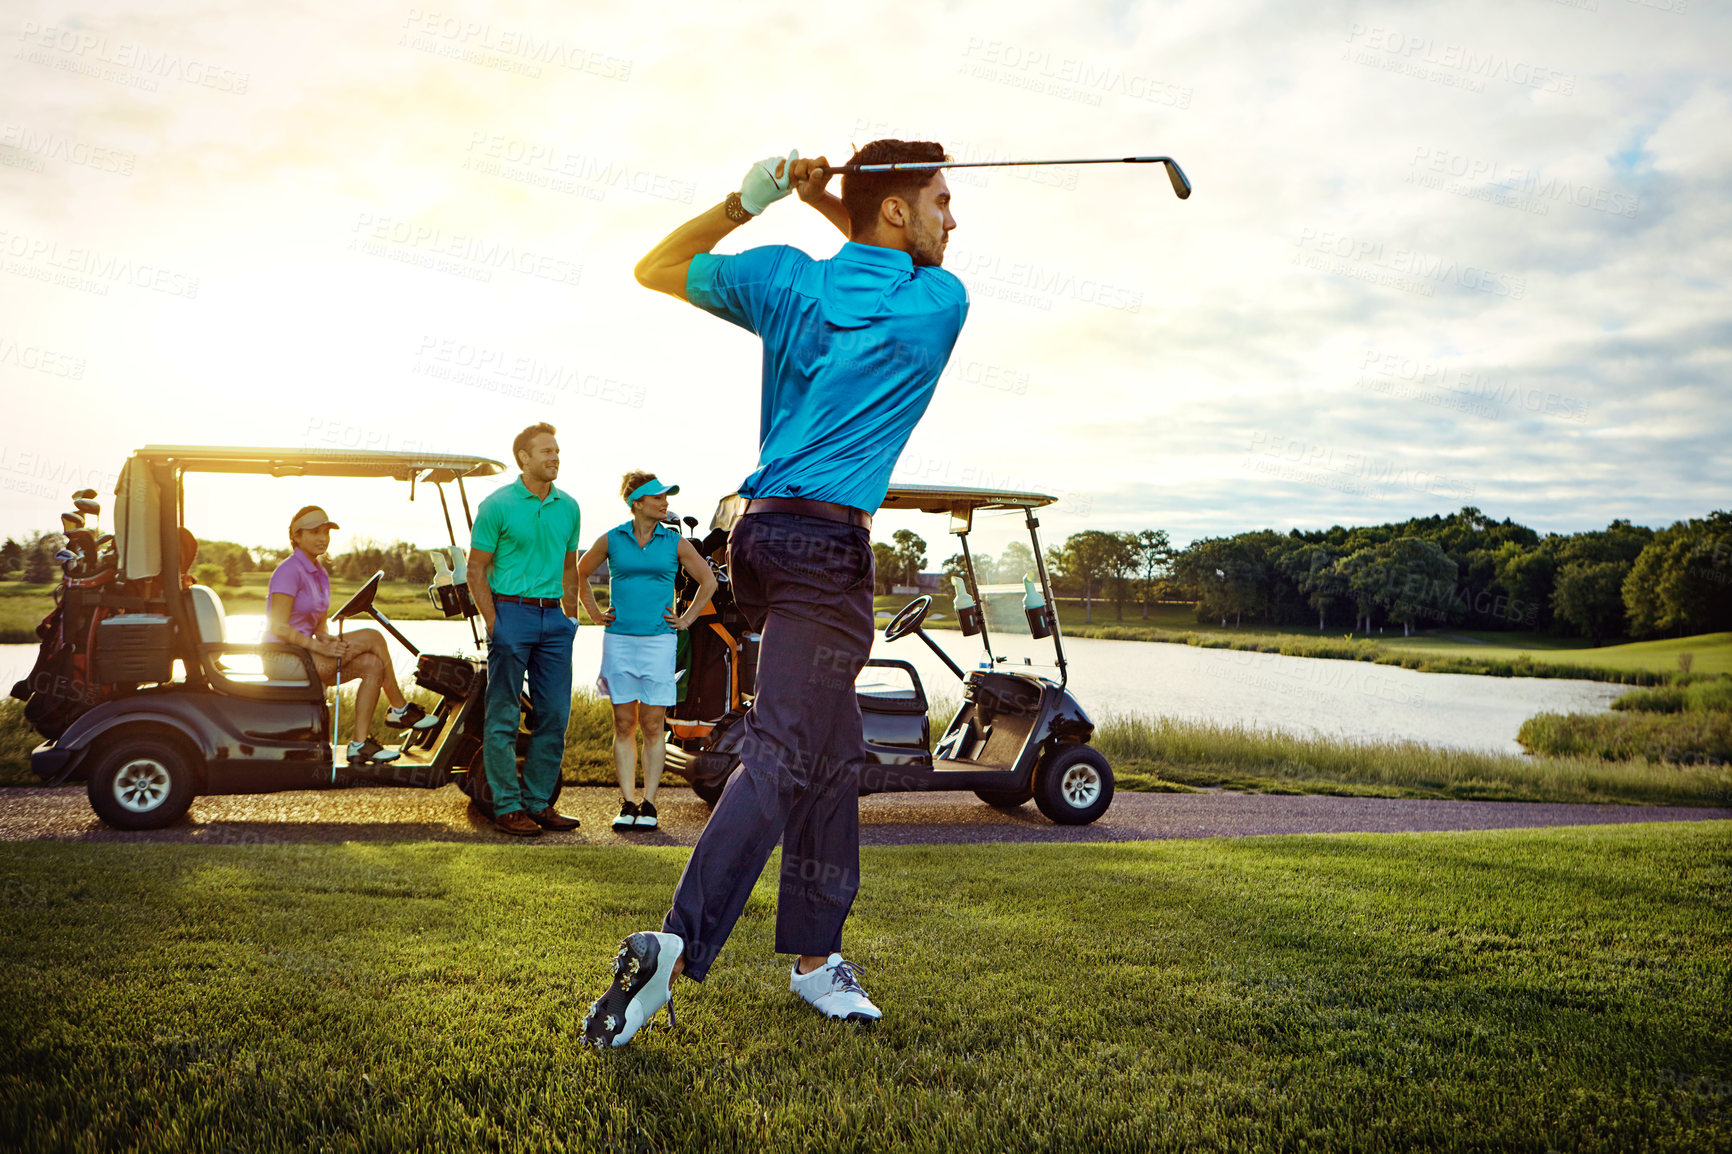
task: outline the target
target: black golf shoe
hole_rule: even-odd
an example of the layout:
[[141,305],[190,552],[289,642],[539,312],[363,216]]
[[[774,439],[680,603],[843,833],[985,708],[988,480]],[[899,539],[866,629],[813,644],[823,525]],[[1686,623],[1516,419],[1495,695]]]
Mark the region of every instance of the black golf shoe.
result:
[[669,1027],[676,1025],[670,999],[670,989],[673,967],[683,953],[684,943],[678,935],[647,931],[630,934],[622,943],[613,968],[613,981],[605,992],[588,1007],[583,1024],[583,1044],[602,1049],[623,1046],[631,1040],[665,1004],[669,1008]]

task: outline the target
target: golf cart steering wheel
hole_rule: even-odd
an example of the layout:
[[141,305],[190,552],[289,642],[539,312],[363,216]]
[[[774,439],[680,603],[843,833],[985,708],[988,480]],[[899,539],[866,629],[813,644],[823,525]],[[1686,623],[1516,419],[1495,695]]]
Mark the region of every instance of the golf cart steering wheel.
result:
[[378,571],[347,600],[342,607],[330,615],[331,620],[340,621],[347,618],[367,613],[371,608],[380,583],[384,575],[382,571]]
[[885,627],[883,635],[886,642],[893,642],[909,634],[919,630],[933,602],[933,597],[924,594],[910,602],[899,611]]

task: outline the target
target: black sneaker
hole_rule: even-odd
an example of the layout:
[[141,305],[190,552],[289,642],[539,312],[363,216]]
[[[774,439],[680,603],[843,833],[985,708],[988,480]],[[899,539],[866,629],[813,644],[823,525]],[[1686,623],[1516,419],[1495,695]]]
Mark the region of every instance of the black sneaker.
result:
[[657,810],[653,803],[646,800],[638,805],[635,829],[655,828],[658,826]]
[[401,756],[398,750],[384,748],[375,738],[369,737],[363,742],[350,742],[346,750],[348,762],[353,765],[381,764],[396,760]]
[[666,1004],[669,1008],[669,1026],[676,1025],[670,1001],[670,988],[673,967],[683,953],[684,941],[677,935],[654,932],[636,932],[622,942],[613,968],[614,980],[603,994],[588,1007],[583,1024],[583,1043],[601,1049],[625,1045]]
[[620,811],[612,823],[614,830],[628,830],[636,827],[638,823],[640,810],[637,804],[629,801],[622,801]]
[[420,732],[436,727],[441,722],[437,716],[428,715],[421,706],[413,702],[408,702],[402,710],[388,709],[385,718],[385,723],[389,728],[398,729],[410,728]]

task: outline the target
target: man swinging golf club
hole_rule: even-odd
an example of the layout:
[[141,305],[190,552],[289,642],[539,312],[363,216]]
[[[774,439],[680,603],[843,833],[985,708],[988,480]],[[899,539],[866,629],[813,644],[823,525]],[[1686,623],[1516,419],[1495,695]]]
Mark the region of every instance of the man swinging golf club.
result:
[[[670,981],[679,974],[703,981],[779,839],[783,846],[776,933],[776,951],[797,955],[790,988],[827,1017],[870,1022],[881,1017],[840,952],[842,928],[858,889],[858,775],[864,749],[854,681],[873,643],[873,558],[868,531],[897,459],[928,404],[968,312],[963,283],[940,267],[953,220],[947,182],[941,170],[846,175],[840,199],[826,191],[827,159],[803,160],[793,153],[754,164],[740,190],[663,239],[635,268],[639,283],[689,302],[758,335],[764,344],[759,466],[739,487],[748,504],[729,535],[730,574],[736,601],[762,636],[756,696],[743,724],[740,759],[684,871],[661,931],[630,934],[616,957],[613,982],[585,1015],[584,1040],[599,1047],[624,1045],[669,999]],[[832,259],[818,260],[785,245],[716,257],[710,249],[794,189],[850,239]],[[860,149],[850,164],[944,160],[937,143],[879,140]]]

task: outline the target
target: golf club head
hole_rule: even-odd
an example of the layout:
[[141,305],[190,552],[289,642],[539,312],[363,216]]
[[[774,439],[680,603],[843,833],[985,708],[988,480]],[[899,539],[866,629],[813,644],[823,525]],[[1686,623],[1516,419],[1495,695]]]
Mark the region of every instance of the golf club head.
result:
[[101,504],[95,500],[84,498],[75,498],[74,503],[76,508],[80,513],[91,516],[99,516],[101,512]]
[[1175,193],[1179,199],[1188,199],[1192,191],[1192,187],[1189,181],[1176,162],[1169,159],[1163,162]]
[[80,513],[64,513],[60,515],[63,532],[68,533],[84,528],[86,518]]
[[60,549],[53,555],[53,559],[57,562],[63,565],[70,563],[78,558],[78,554],[66,549]]
[[87,488],[75,492],[72,496],[74,500],[83,499],[95,499],[98,495],[96,490]]

